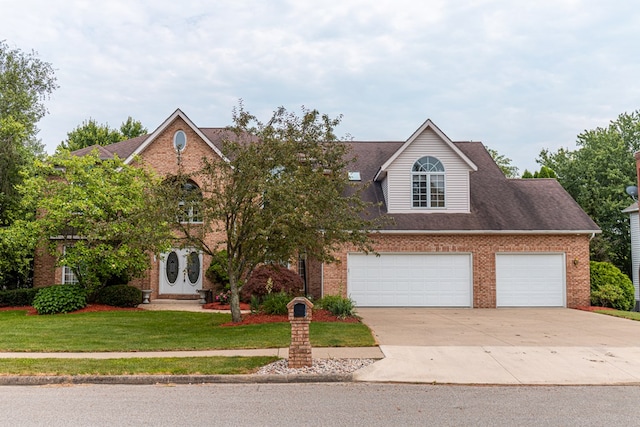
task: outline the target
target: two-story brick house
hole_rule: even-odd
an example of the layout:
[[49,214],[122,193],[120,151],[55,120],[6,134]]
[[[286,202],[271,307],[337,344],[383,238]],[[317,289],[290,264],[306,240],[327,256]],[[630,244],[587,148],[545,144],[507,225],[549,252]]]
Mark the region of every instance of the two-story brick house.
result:
[[[359,306],[497,307],[508,306],[545,306],[574,307],[589,304],[589,239],[600,229],[554,179],[506,179],[482,144],[478,142],[453,142],[428,119],[404,142],[349,142],[356,159],[350,174],[351,179],[369,184],[362,196],[367,200],[380,203],[380,207],[372,210],[372,215],[387,215],[394,220],[373,234],[377,254],[366,255],[346,247],[336,255],[341,262],[325,265],[301,259],[297,267],[306,280],[306,291],[316,297],[328,294],[350,295]],[[178,158],[186,172],[197,170],[203,156],[221,156],[220,149],[226,130],[218,128],[198,128],[181,110],[176,110],[151,134],[99,148],[101,157],[117,155],[130,163],[138,156],[160,174],[175,174],[178,169]],[[202,276],[210,260],[194,251],[176,248],[163,256],[155,257],[147,277],[136,282],[137,286],[153,290],[152,298],[195,298],[197,289],[211,286]],[[40,286],[65,281],[64,268],[53,268],[53,260],[44,255],[36,261],[35,284]],[[89,148],[75,153],[82,156]],[[210,236],[213,242],[221,236]]]

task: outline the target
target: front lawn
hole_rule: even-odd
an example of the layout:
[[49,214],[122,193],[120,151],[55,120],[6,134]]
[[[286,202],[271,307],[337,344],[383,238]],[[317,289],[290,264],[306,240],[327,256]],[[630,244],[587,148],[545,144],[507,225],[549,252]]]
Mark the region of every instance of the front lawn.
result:
[[254,372],[261,367],[279,359],[271,356],[245,357],[215,357],[157,358],[96,359],[65,359],[51,358],[35,359],[31,358],[5,359],[0,359],[0,375],[139,375],[143,374],[152,375],[232,375],[249,374]]
[[618,310],[593,310],[597,313],[609,315],[611,316],[624,318],[632,320],[640,321],[640,313],[638,312],[634,312]]
[[[118,311],[32,316],[25,315],[25,310],[0,311],[0,352],[93,352],[190,350],[276,348],[288,347],[290,343],[290,323],[271,323],[237,326],[219,326],[230,321],[230,314],[169,311]],[[360,323],[312,322],[310,326],[310,336],[312,347],[354,347],[376,345],[368,327]]]

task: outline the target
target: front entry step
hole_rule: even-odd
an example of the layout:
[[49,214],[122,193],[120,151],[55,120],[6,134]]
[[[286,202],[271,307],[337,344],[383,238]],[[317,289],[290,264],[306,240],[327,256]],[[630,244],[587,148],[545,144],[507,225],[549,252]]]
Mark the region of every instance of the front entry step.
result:
[[141,304],[137,307],[145,310],[160,311],[158,310],[167,311],[185,311],[202,312],[203,308],[198,299],[187,300],[167,299],[154,299],[148,304]]

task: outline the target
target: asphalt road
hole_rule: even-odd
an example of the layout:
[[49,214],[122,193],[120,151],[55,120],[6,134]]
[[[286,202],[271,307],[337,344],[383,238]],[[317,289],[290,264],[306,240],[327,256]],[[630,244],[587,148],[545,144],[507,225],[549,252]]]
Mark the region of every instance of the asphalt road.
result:
[[350,383],[329,384],[169,385],[142,386],[100,385],[48,386],[0,386],[0,424],[8,426],[183,426],[384,426],[390,425],[507,426],[571,426],[638,425],[640,421],[640,386],[594,386],[588,387],[460,386]]

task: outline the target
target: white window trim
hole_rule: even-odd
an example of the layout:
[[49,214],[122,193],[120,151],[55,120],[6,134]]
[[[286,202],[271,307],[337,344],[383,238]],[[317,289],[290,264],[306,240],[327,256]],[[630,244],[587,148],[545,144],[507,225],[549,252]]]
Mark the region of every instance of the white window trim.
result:
[[[62,269],[62,278],[61,283],[64,284],[77,284],[79,283],[78,279],[73,271],[69,266],[63,264]],[[63,253],[66,253],[67,248],[66,244],[64,247],[63,245]]]
[[[437,157],[431,156],[422,156],[411,165],[411,191],[410,195],[411,199],[411,208],[418,210],[442,210],[446,209],[446,170],[443,164]],[[416,206],[414,199],[414,177],[418,177],[418,176],[426,178],[427,200],[427,206]],[[443,196],[443,206],[432,206],[431,195],[431,181],[432,177],[442,177],[443,183],[442,182]],[[428,171],[412,171],[416,163],[426,157],[430,157],[439,162],[442,167],[443,171],[436,171],[432,172]]]
[[[174,150],[179,153],[183,152],[186,148],[187,144],[187,137],[186,132],[182,131],[184,130],[178,129],[174,134],[173,138],[173,142]],[[180,146],[179,148],[177,138],[179,134],[180,134],[184,135],[184,143],[181,148]]]

